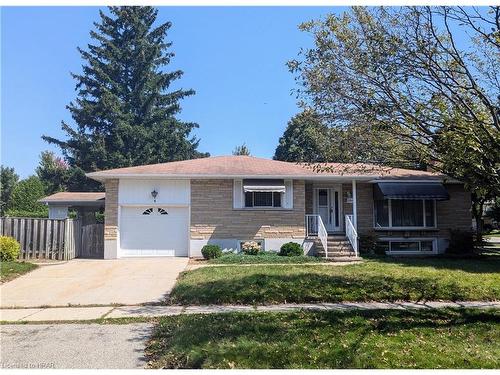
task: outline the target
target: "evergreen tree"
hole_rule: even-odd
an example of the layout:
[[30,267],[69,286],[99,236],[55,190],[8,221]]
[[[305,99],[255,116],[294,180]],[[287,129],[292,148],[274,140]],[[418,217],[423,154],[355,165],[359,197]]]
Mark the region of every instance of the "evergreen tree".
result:
[[46,136],[42,138],[61,147],[63,154],[71,167],[78,168],[86,172],[105,169],[172,161],[207,156],[196,151],[199,140],[189,134],[198,124],[180,121],[176,117],[180,111],[180,100],[194,94],[194,90],[170,89],[172,83],[181,77],[183,72],[179,70],[169,72],[165,70],[174,55],[170,49],[171,43],[165,40],[172,23],[168,22],[154,26],[158,11],[152,7],[109,7],[109,15],[100,10],[100,23],[94,23],[96,30],[89,33],[95,42],[89,45],[87,50],[78,49],[84,62],[82,74],[71,74],[76,81],[77,99],[67,106],[76,125],[72,127],[63,121],[62,128],[68,135],[68,140],[61,140]]
[[244,143],[240,146],[236,146],[232,153],[232,154],[236,156],[250,156],[251,154],[250,150],[246,144]]

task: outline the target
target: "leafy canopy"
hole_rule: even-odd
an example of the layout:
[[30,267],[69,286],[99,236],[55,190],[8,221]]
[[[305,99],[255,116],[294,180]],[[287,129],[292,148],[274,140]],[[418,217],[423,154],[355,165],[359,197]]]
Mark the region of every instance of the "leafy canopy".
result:
[[367,8],[355,7],[339,16],[329,15],[323,19],[307,22],[301,25],[301,29],[314,37],[315,46],[300,53],[298,58],[289,62],[289,69],[295,73],[299,85],[298,94],[304,105],[312,107],[330,127],[341,129],[358,124],[382,130],[406,140],[426,159],[432,162],[436,168],[466,182],[470,189],[478,195],[491,194],[497,194],[500,187],[500,113],[498,95],[500,91],[500,7],[483,8],[439,7],[417,7]]
[[310,109],[306,109],[291,119],[276,149],[274,159],[293,162],[335,162],[354,163],[358,162],[382,164],[397,167],[405,167],[418,168],[422,167],[417,150],[412,147],[404,139],[398,138],[388,132],[359,124],[352,124],[344,128],[329,127],[325,124],[317,113]]
[[0,213],[3,217],[5,210],[9,208],[12,192],[16,184],[18,183],[19,177],[15,172],[14,168],[10,167],[6,167],[2,165],[0,168]]
[[47,215],[48,210],[46,206],[37,201],[45,196],[45,190],[42,181],[36,176],[31,176],[21,181],[14,187],[11,197],[11,199],[7,213],[10,216],[24,216],[28,217],[45,216]]

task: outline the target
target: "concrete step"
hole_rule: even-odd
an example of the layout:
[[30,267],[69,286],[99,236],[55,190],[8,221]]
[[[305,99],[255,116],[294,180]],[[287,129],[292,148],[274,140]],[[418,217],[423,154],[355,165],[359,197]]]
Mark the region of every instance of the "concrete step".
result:
[[358,257],[330,257],[326,259],[329,262],[361,262],[362,260],[362,258]]
[[[328,252],[328,257],[344,257],[342,256],[350,257],[354,257],[355,255],[354,251],[341,251],[339,252]],[[316,256],[321,257],[326,257],[326,252],[322,251],[317,251],[316,254]]]

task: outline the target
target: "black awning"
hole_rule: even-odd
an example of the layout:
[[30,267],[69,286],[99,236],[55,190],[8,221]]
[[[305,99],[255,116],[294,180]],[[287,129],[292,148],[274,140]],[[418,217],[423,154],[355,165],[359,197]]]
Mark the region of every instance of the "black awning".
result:
[[409,200],[424,199],[445,200],[449,200],[449,195],[445,187],[440,183],[429,183],[417,182],[413,183],[407,182],[379,182],[374,184],[374,196],[376,200],[387,199],[404,199]]

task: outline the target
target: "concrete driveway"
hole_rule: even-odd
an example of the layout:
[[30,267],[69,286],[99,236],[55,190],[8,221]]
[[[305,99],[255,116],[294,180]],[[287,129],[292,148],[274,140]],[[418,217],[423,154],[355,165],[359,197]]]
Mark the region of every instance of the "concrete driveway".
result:
[[86,260],[76,259],[63,263],[43,265],[40,268],[0,286],[0,293],[1,307],[28,307],[82,305],[138,304],[161,301],[168,295],[173,287],[180,272],[184,270],[188,262],[188,258],[161,258],[134,258],[110,260]]
[[0,356],[0,368],[12,369],[16,368],[43,369],[107,369],[111,368],[122,369],[144,368],[146,364],[144,349],[153,327],[149,324],[104,325],[96,324],[63,324],[43,325],[6,325],[0,326],[1,345]]

